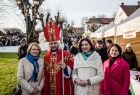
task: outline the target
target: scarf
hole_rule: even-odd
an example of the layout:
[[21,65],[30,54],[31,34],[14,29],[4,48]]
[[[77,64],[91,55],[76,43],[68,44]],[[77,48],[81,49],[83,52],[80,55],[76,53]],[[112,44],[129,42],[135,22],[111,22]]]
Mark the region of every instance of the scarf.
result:
[[112,67],[112,66],[115,62],[118,57],[121,57],[119,56],[115,57],[111,57],[109,62],[109,66]]
[[27,58],[30,63],[31,61],[31,65],[32,63],[34,67],[34,71],[33,69],[31,80],[33,81],[36,81],[37,77],[38,77],[39,67],[38,61],[39,57],[37,56],[32,56],[31,54],[27,54],[26,57]]
[[91,51],[87,52],[82,52],[82,55],[85,61],[86,59],[87,61],[88,57],[93,53]]

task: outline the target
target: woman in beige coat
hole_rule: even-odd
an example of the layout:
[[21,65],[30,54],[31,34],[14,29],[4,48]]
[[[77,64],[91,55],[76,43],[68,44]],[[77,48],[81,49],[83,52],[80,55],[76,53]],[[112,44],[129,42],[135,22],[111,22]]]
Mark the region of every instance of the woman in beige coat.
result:
[[31,43],[28,48],[27,50],[27,54],[26,57],[22,58],[19,63],[17,75],[19,82],[22,88],[22,95],[42,95],[41,92],[44,85],[44,63],[43,61],[39,56],[41,52],[41,50],[40,46],[36,43]]
[[75,86],[74,84],[75,90],[75,95],[99,95],[99,84],[100,82],[103,78],[103,74],[102,63],[100,55],[95,51],[94,50],[94,49],[90,40],[88,39],[82,39],[79,44],[79,52],[74,58],[74,66],[73,79]]

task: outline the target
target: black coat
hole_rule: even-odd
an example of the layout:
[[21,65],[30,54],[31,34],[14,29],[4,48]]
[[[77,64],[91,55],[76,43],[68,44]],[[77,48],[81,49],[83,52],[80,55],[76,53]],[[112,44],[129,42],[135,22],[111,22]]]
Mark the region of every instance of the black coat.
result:
[[26,56],[27,52],[28,45],[24,45],[26,46],[19,46],[18,53],[18,59],[20,59]]
[[97,51],[101,57],[103,63],[105,63],[103,62],[109,58],[107,53],[107,49],[106,48],[102,48],[100,49],[95,49],[95,51]]
[[126,62],[127,60],[128,65],[129,63],[130,69],[137,68],[138,64],[136,56],[134,52],[133,51],[131,52],[125,51],[124,53],[123,51],[122,57]]
[[70,50],[70,53],[74,55],[76,55],[78,53],[78,49],[79,48],[75,47],[72,46]]

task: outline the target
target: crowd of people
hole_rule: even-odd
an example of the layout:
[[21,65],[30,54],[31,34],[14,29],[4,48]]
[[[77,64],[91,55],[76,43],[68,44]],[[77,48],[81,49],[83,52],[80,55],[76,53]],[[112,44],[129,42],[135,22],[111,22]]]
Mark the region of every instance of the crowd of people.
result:
[[19,37],[13,38],[5,37],[1,37],[0,40],[0,47],[11,46],[16,46],[20,45],[20,43],[21,39]]
[[[94,44],[90,39],[86,38],[81,38],[80,40],[76,40],[75,41],[76,37],[72,43],[71,47],[65,49],[64,46],[63,49],[59,47],[60,43],[59,41],[55,41],[49,42],[50,50],[45,54],[43,58],[40,57],[41,49],[38,43],[32,43],[28,45],[27,46],[25,40],[21,41],[21,46],[19,47],[18,58],[20,60],[18,68],[18,79],[23,91],[22,90],[22,95],[64,95],[78,95],[131,95],[130,90],[129,92],[130,78],[130,69],[132,70],[136,70],[138,66],[138,64],[136,56],[134,52],[130,43],[126,45],[126,51],[122,52],[121,48],[118,44],[114,44],[111,40],[107,40],[105,43],[101,40],[97,40]],[[63,55],[63,59],[65,60],[62,60],[62,54]]]
[[53,22],[49,22],[44,29],[44,35],[49,44],[50,50],[45,52],[43,58],[40,57],[41,51],[39,44],[34,42],[27,45],[25,41],[21,41],[21,45],[19,48],[18,56],[19,62],[17,75],[19,83],[22,89],[22,95],[131,95],[131,91],[129,90],[130,82],[130,70],[137,70],[138,64],[136,56],[134,52],[130,43],[126,45],[126,51],[123,52],[121,47],[117,44],[114,43],[110,40],[104,40],[106,39],[94,41],[88,38],[89,37],[84,38],[75,36],[76,37],[69,37],[63,39],[64,44],[61,43],[59,34],[60,30],[59,24],[58,26]]

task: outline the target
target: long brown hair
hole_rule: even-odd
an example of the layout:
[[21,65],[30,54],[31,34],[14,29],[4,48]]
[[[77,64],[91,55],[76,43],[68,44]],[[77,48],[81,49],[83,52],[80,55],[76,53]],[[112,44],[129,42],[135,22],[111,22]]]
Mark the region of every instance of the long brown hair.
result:
[[118,57],[119,56],[123,55],[122,54],[122,50],[121,47],[117,44],[112,44],[109,49],[108,52],[109,57],[110,55],[110,51],[113,46],[114,46],[118,49],[119,53]]

